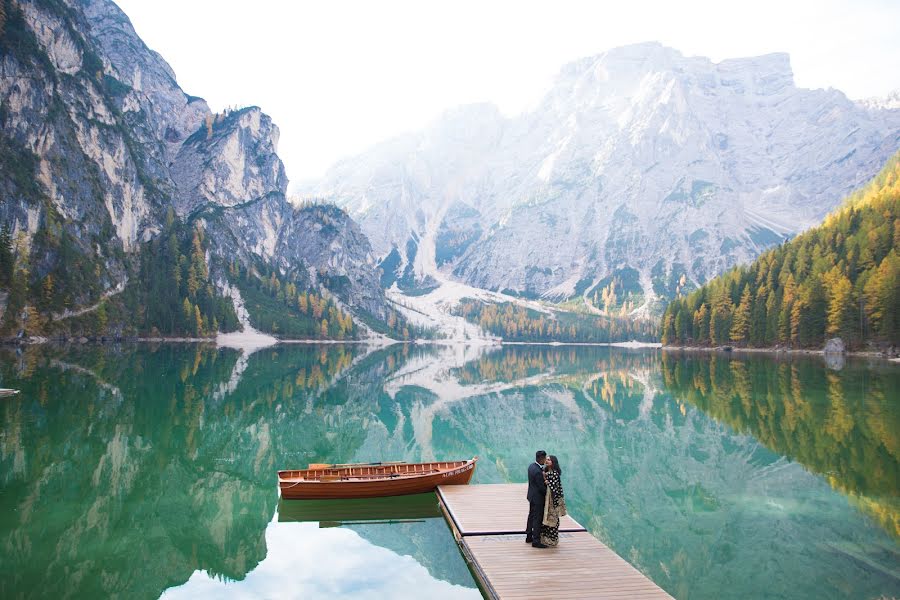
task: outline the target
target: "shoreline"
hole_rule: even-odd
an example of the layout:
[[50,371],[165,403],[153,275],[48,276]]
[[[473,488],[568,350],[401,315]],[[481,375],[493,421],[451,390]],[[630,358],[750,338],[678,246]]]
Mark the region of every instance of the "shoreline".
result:
[[0,346],[27,346],[49,344],[68,344],[77,345],[131,343],[201,343],[214,344],[221,347],[244,348],[249,347],[260,348],[283,344],[337,344],[383,346],[398,344],[435,345],[492,346],[564,346],[613,347],[629,349],[662,349],[661,343],[631,341],[621,342],[507,341],[500,339],[423,339],[401,340],[386,337],[368,338],[352,340],[287,338],[276,338],[267,334],[246,334],[241,331],[212,337],[145,337],[141,336],[117,338],[50,338],[40,336],[0,340]]
[[[826,356],[824,350],[820,349],[766,348],[755,348],[731,347],[731,350],[726,350],[722,347],[688,346],[661,346],[662,351],[681,352],[730,354],[737,353],[749,354],[794,355],[813,355]],[[835,356],[878,359],[900,363],[900,357],[893,358],[882,353],[874,351],[846,351],[841,353],[829,354],[829,356]]]
[[[488,347],[517,346],[578,347],[604,347],[634,350],[660,350],[664,352],[697,353],[785,355],[826,356],[823,349],[763,348],[731,347],[728,351],[722,347],[692,346],[665,346],[660,343],[629,341],[625,342],[569,342],[553,341],[533,342],[480,339],[469,340],[461,339],[426,339],[398,340],[384,336],[353,340],[288,338],[282,339],[265,334],[246,334],[241,331],[229,334],[219,334],[213,337],[137,337],[96,339],[82,338],[47,338],[43,337],[4,339],[0,340],[0,347],[15,347],[45,345],[86,345],[134,343],[145,343],[206,344],[250,352],[280,345],[349,345],[387,347],[398,344],[449,346],[455,345]],[[828,354],[833,356],[874,359],[900,364],[900,357],[891,357],[877,351],[849,351],[838,354]]]
[[628,341],[626,342],[563,342],[557,341],[535,342],[505,341],[500,341],[498,345],[511,345],[560,346],[575,346],[598,347],[613,347],[631,349],[662,349],[662,343]]

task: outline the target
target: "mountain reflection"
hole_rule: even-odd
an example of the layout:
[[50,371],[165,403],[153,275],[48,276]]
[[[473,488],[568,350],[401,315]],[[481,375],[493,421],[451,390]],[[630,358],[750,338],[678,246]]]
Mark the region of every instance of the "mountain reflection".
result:
[[[505,346],[501,348],[397,345],[375,351],[358,345],[278,346],[248,354],[206,345],[157,345],[0,350],[0,383],[23,393],[2,403],[0,530],[4,565],[0,593],[5,597],[69,596],[248,595],[396,595],[401,590],[428,590],[435,597],[477,594],[465,564],[430,499],[404,510],[401,501],[352,508],[278,502],[274,470],[321,462],[443,459],[481,456],[474,482],[524,481],[524,469],[538,445],[561,456],[570,512],[592,532],[677,597],[844,597],[898,595],[898,473],[898,374],[888,367],[850,362],[839,372],[829,371],[817,360],[689,356],[593,347]],[[389,565],[380,573],[355,574],[365,563]]]

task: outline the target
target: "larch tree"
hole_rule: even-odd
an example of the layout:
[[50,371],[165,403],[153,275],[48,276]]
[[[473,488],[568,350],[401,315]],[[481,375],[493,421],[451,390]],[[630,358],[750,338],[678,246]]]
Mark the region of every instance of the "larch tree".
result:
[[738,343],[743,343],[747,341],[750,330],[751,320],[751,294],[749,285],[745,285],[740,302],[734,312],[730,334],[731,341]]

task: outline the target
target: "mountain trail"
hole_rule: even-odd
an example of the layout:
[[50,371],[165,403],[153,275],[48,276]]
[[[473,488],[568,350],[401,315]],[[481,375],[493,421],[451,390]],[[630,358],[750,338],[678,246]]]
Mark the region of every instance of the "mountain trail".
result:
[[101,296],[101,300],[93,305],[79,309],[73,310],[66,309],[61,313],[53,313],[53,320],[56,321],[78,316],[96,311],[107,299],[120,293],[124,290],[127,283],[127,278],[121,282],[114,288],[105,292]]

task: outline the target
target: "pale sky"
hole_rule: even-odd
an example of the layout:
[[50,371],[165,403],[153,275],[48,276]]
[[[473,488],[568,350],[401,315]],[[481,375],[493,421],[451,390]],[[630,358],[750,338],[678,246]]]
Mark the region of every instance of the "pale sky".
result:
[[259,105],[281,129],[279,152],[292,182],[320,176],[334,161],[360,152],[381,140],[421,128],[445,110],[464,103],[491,101],[509,116],[536,104],[564,63],[629,43],[658,41],[685,54],[706,56],[714,60],[788,51],[798,87],[838,88],[852,98],[883,96],[900,87],[900,1],[765,0],[734,2],[726,0],[687,0],[598,2],[516,0],[512,1],[342,0],[292,1],[280,0],[117,0],[145,42],[170,62],[184,91],[205,98],[216,112],[227,106]]

